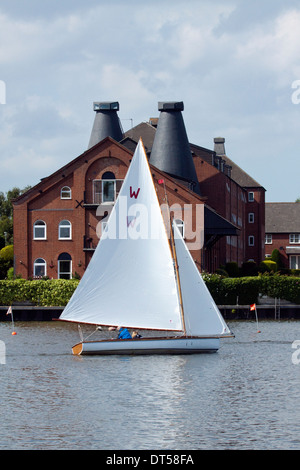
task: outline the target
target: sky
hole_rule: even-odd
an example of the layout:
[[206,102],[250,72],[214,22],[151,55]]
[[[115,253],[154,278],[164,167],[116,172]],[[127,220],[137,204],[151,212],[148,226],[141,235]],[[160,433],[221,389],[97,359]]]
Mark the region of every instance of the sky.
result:
[[150,118],[159,116],[158,101],[184,101],[183,117],[190,142],[213,150],[213,137],[225,137],[226,155],[266,189],[266,202],[293,202],[300,197],[300,132],[300,0],[153,0],[149,2],[138,0],[0,0],[0,191],[5,193],[14,187],[32,186],[78,156],[87,149],[94,118],[93,101],[118,101],[120,105],[119,115],[124,131]]

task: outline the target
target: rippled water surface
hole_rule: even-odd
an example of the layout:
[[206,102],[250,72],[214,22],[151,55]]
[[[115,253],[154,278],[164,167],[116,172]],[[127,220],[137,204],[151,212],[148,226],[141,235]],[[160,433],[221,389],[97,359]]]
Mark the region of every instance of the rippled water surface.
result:
[[254,322],[233,322],[229,324],[236,335],[235,339],[222,340],[220,351],[215,354],[183,356],[140,356],[76,357],[71,354],[71,346],[78,341],[77,328],[73,325],[57,322],[16,323],[17,336],[12,336],[10,323],[0,323],[0,339],[6,348],[5,362],[2,349],[2,360],[0,364],[0,394],[1,406],[0,449],[170,449],[174,450],[199,449],[300,449],[300,366],[292,362],[292,354],[296,358],[292,343],[300,338],[300,322],[260,322],[260,334]]

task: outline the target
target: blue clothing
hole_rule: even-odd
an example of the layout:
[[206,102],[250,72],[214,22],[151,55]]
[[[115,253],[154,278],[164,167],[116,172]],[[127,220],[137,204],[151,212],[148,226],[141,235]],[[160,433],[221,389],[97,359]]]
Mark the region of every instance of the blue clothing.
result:
[[129,332],[126,328],[120,328],[119,332],[118,339],[127,339],[132,338],[130,333]]

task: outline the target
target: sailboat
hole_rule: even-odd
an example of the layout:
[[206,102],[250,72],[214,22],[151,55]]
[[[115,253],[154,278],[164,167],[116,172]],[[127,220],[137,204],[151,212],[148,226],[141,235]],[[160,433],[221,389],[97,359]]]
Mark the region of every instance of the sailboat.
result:
[[139,338],[86,340],[82,337],[80,342],[74,345],[72,349],[74,355],[97,354],[184,354],[206,352],[216,352],[220,345],[220,337],[233,336],[209,292],[176,224],[172,224],[171,240],[170,244],[142,139],[137,146],[117,199],[92,258],[77,288],[61,315],[59,320],[109,327],[123,327],[141,330],[152,330],[152,336],[145,335]]

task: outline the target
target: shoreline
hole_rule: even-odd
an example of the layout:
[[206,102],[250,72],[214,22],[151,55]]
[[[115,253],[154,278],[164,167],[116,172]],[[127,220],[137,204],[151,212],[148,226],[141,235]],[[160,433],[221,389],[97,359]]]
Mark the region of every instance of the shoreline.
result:
[[[19,305],[12,305],[14,321],[48,321],[57,320],[65,307],[54,306],[46,307],[32,305]],[[283,320],[300,320],[300,305],[292,304],[284,305],[257,304],[257,315],[260,320],[266,319]],[[255,311],[250,311],[250,305],[219,305],[218,307],[222,315],[225,320],[256,320]],[[9,306],[0,306],[0,322],[7,321],[11,321],[10,315],[6,315]]]

